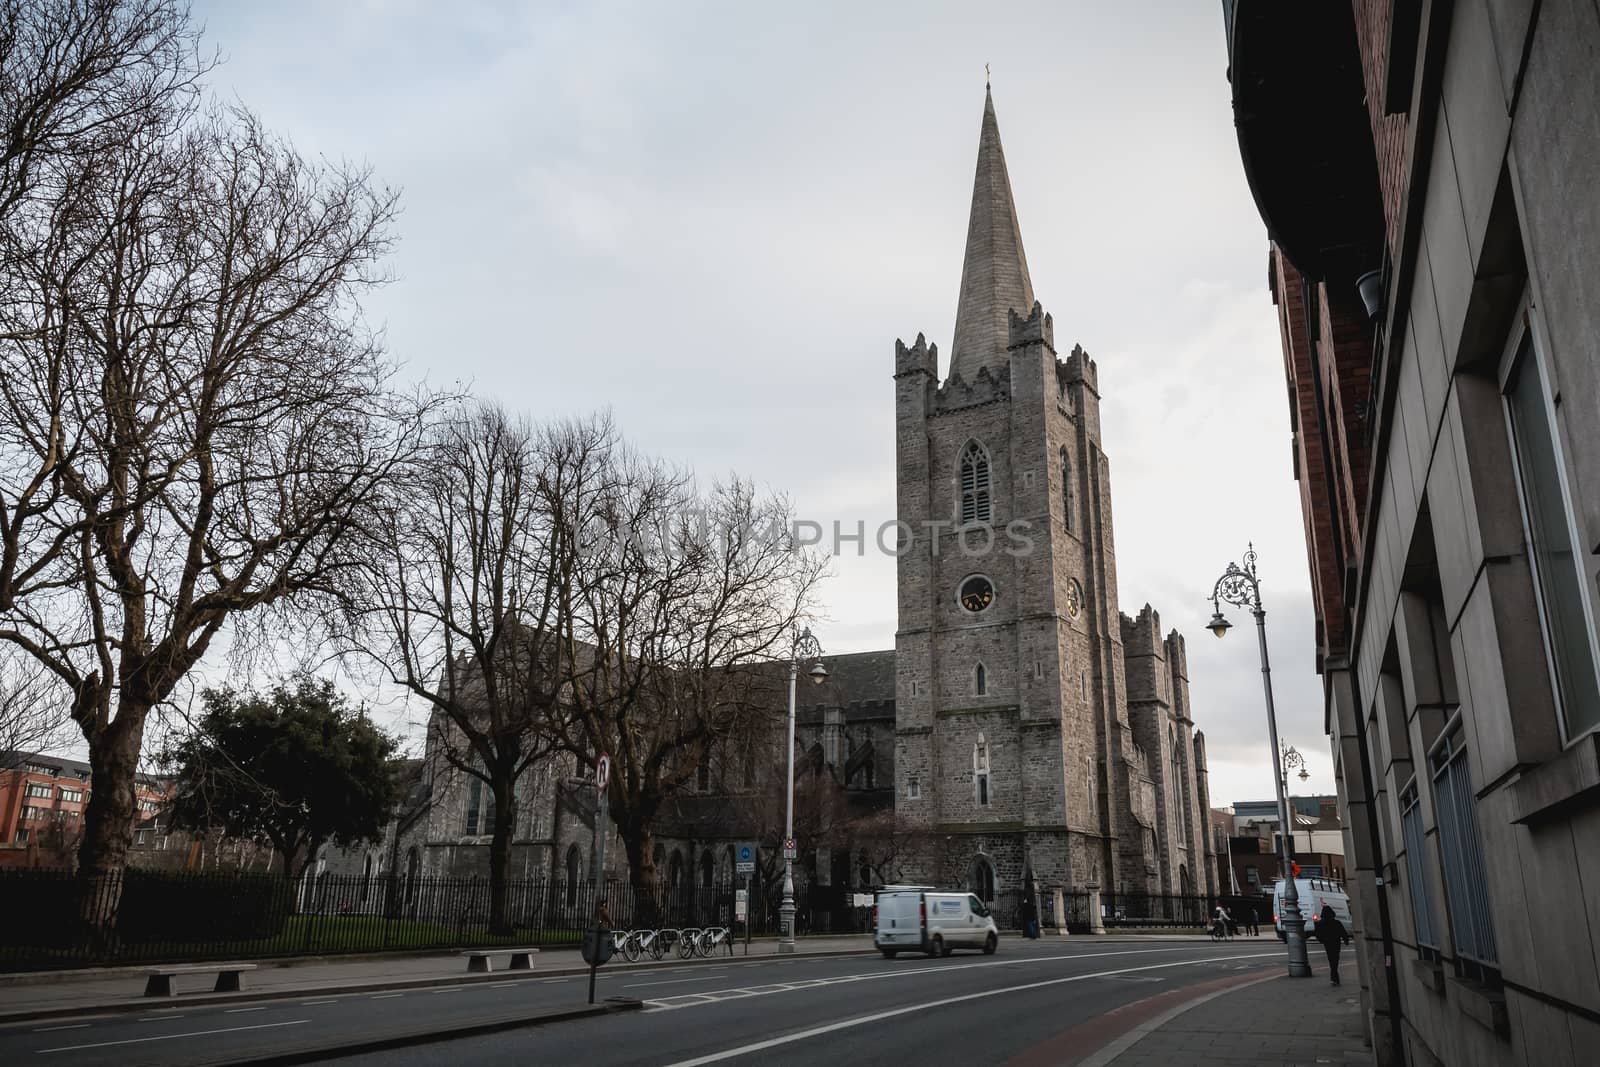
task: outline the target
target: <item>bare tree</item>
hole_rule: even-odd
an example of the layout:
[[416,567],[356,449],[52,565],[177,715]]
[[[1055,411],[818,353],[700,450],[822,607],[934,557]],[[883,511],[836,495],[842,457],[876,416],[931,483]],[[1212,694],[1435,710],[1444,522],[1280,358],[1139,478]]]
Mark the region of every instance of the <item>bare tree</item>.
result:
[[825,562],[794,543],[789,505],[781,498],[760,496],[748,482],[729,481],[700,496],[685,482],[662,478],[654,466],[639,463],[612,480],[615,494],[607,526],[588,531],[584,553],[571,585],[571,611],[565,614],[573,673],[569,713],[561,720],[563,746],[587,763],[606,751],[615,763],[608,795],[610,811],[626,849],[634,893],[646,910],[657,905],[653,826],[665,800],[693,785],[715,746],[726,739],[770,731],[774,709],[780,708],[786,672],[773,669],[772,660],[787,651],[791,631],[807,614]]
[[352,604],[352,650],[364,652],[428,711],[428,745],[453,772],[486,785],[493,799],[490,835],[491,929],[509,929],[506,898],[519,805],[518,785],[527,770],[552,753],[567,670],[563,667],[565,589],[578,548],[573,536],[583,511],[602,502],[616,436],[606,419],[564,423],[539,431],[490,404],[472,403],[455,408],[430,429],[427,448],[397,485],[392,511],[371,551],[363,594]]
[[173,0],[0,0],[0,220],[8,217],[43,185],[47,187],[109,150],[125,145],[139,132],[167,123],[193,103],[197,78],[211,65],[197,53],[198,31],[189,20],[187,5]]
[[262,613],[337,598],[354,563],[351,534],[379,520],[373,509],[389,476],[415,451],[425,402],[397,394],[381,344],[363,328],[355,300],[382,279],[377,267],[389,247],[396,197],[358,167],[306,161],[241,110],[143,126],[10,214],[4,226],[15,257],[0,276],[0,502],[4,515],[0,586],[0,637],[47,669],[71,692],[70,713],[87,741],[94,780],[79,863],[92,884],[122,870],[133,830],[134,775],[147,718],[224,631],[263,625]]
[[9,764],[25,753],[47,751],[62,744],[68,736],[71,723],[67,710],[71,695],[52,674],[35,662],[11,649],[0,647],[0,770],[8,769]]

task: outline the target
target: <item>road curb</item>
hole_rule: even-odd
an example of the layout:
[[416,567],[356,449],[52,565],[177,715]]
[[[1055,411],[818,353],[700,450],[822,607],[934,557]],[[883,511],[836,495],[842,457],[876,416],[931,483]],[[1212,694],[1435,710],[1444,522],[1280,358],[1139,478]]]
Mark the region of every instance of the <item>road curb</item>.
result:
[[[379,982],[363,982],[340,985],[247,991],[220,994],[196,993],[165,998],[134,997],[112,1001],[7,1012],[0,1012],[0,1027],[26,1022],[155,1010],[180,1006],[226,1005],[310,997],[336,996],[460,985],[582,976],[590,973],[587,966],[544,970],[497,971],[486,974],[463,974]],[[796,961],[830,959],[875,954],[877,949],[865,949],[818,953],[800,953],[786,956],[716,957],[691,961],[672,961],[674,967],[693,967],[751,963],[781,959]],[[637,968],[636,973],[647,974],[660,965],[653,964]]]
[[1074,1067],[1109,1067],[1114,1061],[1148,1035],[1179,1016],[1216,998],[1251,986],[1283,977],[1282,973],[1273,973],[1212,991],[1179,1004],[1157,1016],[1134,1027],[1088,1057],[1076,1063]]
[[209,1062],[237,1067],[278,1067],[317,1062],[333,1058],[382,1052],[423,1044],[491,1034],[558,1022],[643,1009],[643,1002],[637,999],[614,997],[593,1005],[589,1004],[532,1012],[517,1016],[440,1028],[433,1027],[278,1052],[266,1056],[240,1059],[232,1056]]

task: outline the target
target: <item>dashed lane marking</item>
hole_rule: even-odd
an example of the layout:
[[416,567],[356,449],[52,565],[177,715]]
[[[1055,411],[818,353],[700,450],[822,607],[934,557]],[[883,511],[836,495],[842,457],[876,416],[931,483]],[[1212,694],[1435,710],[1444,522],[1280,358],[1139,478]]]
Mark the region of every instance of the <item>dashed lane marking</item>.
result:
[[85,1022],[81,1024],[70,1024],[35,1028],[31,1031],[37,1033],[50,1032],[86,1028],[91,1025]]

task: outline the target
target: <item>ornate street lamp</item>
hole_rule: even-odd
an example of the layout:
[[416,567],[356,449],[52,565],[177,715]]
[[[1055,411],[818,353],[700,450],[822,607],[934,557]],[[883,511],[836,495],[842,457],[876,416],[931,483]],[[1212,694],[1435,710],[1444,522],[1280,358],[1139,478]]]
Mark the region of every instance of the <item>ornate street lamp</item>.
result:
[[1280,750],[1276,722],[1265,628],[1265,614],[1261,601],[1256,566],[1256,554],[1251,543],[1245,555],[1243,568],[1231,561],[1215,585],[1212,598],[1214,614],[1208,628],[1221,639],[1231,626],[1220,610],[1222,602],[1247,609],[1253,614],[1258,626],[1259,649],[1270,738],[1274,760],[1274,776],[1281,831],[1279,841],[1284,884],[1281,912],[1288,953],[1288,974],[1292,977],[1309,977],[1311,973],[1307,953],[1297,887],[1291,864],[1289,838],[1290,823],[1283,766],[1283,754]]
[[784,876],[780,909],[781,934],[778,949],[780,954],[795,952],[794,926],[795,908],[793,873],[793,851],[789,845],[793,839],[794,757],[796,722],[796,683],[803,661],[814,661],[807,674],[814,684],[821,684],[829,675],[820,659],[822,647],[807,627],[795,636],[790,656],[788,723],[788,775],[786,809],[786,827],[784,841]]

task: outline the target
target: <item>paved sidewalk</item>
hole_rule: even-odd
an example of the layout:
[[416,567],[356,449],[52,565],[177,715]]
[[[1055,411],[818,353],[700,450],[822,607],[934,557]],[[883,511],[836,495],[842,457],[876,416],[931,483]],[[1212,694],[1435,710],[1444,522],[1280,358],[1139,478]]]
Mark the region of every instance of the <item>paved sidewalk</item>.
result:
[[[254,994],[319,993],[425,983],[435,980],[449,982],[496,981],[588,969],[575,949],[551,949],[534,955],[532,971],[506,971],[507,956],[496,957],[491,975],[467,975],[467,960],[455,952],[343,960],[338,959],[257,961],[257,969],[246,974],[244,994],[208,994],[215,974],[176,978],[179,997],[163,1001],[143,997],[144,967],[136,966],[100,969],[90,972],[43,972],[33,975],[7,975],[8,982],[0,986],[0,1023],[34,1014],[115,1009],[130,1005],[146,1008],[161,1004],[247,999]],[[872,951],[870,935],[805,937],[797,941],[796,954],[815,955]],[[617,958],[600,969],[602,975],[646,968],[695,965],[671,955],[661,961],[644,960],[633,965]],[[777,955],[777,940],[763,939],[751,942],[748,959]],[[705,963],[725,963],[746,959],[742,942],[732,955],[715,956]]]
[[1329,985],[1325,967],[1317,967],[1312,978],[1292,980],[1281,974],[1214,993],[1157,1018],[1085,1062],[1084,1067],[1166,1067],[1170,1065],[1205,1067],[1297,1067],[1304,1065],[1370,1065],[1374,1062],[1366,1040],[1358,993],[1349,960],[1344,968],[1346,983],[1338,987]]

